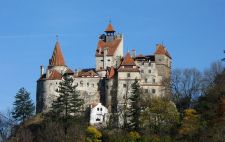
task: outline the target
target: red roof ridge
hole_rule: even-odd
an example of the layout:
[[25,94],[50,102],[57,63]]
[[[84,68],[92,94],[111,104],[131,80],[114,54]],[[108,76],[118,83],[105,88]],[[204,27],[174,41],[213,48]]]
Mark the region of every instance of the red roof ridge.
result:
[[55,45],[54,52],[53,50],[52,59],[51,57],[49,65],[52,66],[65,66],[65,63],[63,55],[61,49],[59,41],[57,41]]

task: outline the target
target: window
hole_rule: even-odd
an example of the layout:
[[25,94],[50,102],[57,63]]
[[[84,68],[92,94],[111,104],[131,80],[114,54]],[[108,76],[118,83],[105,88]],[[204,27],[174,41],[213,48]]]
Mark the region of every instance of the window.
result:
[[102,108],[100,108],[100,111],[102,111]]
[[110,59],[107,60],[110,61]]
[[96,121],[100,121],[99,117],[98,119],[97,117]]
[[146,77],[145,82],[147,82],[147,78]]
[[89,86],[89,83],[87,83],[87,86]]
[[108,85],[106,85],[106,89],[108,89]]
[[142,65],[144,65],[144,61],[143,60]]
[[152,89],[152,90],[153,95],[156,91],[155,89]]
[[141,73],[144,73],[143,69],[142,71],[141,69]]
[[148,70],[149,73],[151,73],[151,70]]
[[94,87],[94,84],[92,84],[92,87]]
[[155,79],[151,80],[154,82],[152,83],[155,83]]
[[144,92],[147,93],[148,93],[148,89],[145,89]]
[[99,111],[99,108],[97,108],[97,111]]
[[101,60],[102,62],[104,61],[102,60]]
[[125,89],[127,85],[125,84],[123,84],[123,86]]
[[127,73],[127,77],[130,77],[130,73]]

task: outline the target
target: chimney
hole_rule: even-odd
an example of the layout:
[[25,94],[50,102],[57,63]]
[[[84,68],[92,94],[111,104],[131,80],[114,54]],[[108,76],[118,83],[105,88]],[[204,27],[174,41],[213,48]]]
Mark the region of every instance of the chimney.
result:
[[40,67],[40,75],[42,76],[44,73],[44,66],[42,64]]
[[132,56],[133,58],[136,57],[136,50],[134,48],[132,51]]

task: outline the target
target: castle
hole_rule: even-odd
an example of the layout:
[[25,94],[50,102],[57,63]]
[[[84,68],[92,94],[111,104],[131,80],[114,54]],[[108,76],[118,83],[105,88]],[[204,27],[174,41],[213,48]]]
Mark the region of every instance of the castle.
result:
[[[138,79],[139,83],[145,94],[153,96],[163,96],[168,95],[165,90],[165,86],[161,83],[165,79],[170,79],[171,63],[172,59],[166,48],[161,44],[157,44],[155,52],[153,55],[136,55],[136,51],[134,50],[123,55],[123,34],[117,34],[110,22],[103,34],[99,36],[99,38],[95,54],[96,68],[78,70],[74,71],[67,66],[66,66],[59,41],[56,42],[52,57],[49,61],[49,64],[45,72],[43,65],[41,68],[41,77],[37,80],[36,112],[48,112],[51,107],[52,102],[56,99],[58,95],[56,91],[55,91],[58,87],[59,82],[62,80],[62,76],[66,74],[74,78],[74,84],[77,85],[77,89],[84,100],[85,104],[84,108],[89,106],[93,107],[100,103],[100,102],[111,112],[111,107],[113,95],[115,95],[118,102],[118,112],[124,103],[125,99],[130,96],[132,90],[131,85],[135,79]],[[115,94],[111,93],[112,89],[117,89]],[[116,80],[117,87],[112,87]]]

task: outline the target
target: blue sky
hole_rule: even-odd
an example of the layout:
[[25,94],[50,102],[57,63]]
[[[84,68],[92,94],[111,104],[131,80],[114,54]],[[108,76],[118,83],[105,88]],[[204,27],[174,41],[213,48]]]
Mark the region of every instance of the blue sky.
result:
[[67,65],[73,69],[78,68],[78,69],[91,67],[95,67],[95,62],[94,55],[98,39],[98,35],[102,33],[110,20],[117,32],[124,34],[124,51],[136,49],[137,53],[152,54],[157,43],[164,43],[168,49],[173,58],[173,68],[189,68],[194,67],[202,70],[207,67],[212,62],[220,59],[224,56],[222,51],[225,49],[225,0],[110,0],[36,0],[0,0],[0,61],[1,68],[0,72],[1,76],[0,85],[0,111],[4,111],[11,107],[16,93],[20,87],[25,87],[31,93],[32,99],[35,100],[36,86],[36,81],[39,77],[40,73],[39,69],[42,64],[46,67],[51,56],[56,40],[56,35],[58,34],[65,60]]

